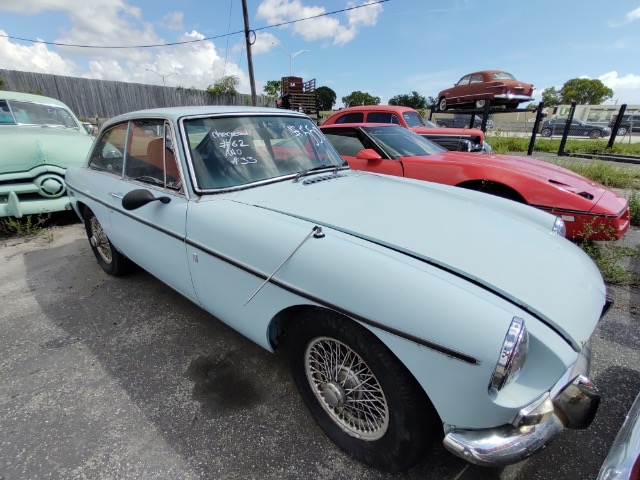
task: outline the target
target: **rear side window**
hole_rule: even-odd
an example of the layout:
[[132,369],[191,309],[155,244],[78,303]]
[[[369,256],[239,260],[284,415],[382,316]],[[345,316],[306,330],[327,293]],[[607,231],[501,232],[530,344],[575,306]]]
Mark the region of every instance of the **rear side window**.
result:
[[367,123],[387,123],[399,125],[401,124],[397,116],[391,113],[379,112],[370,112],[367,117]]
[[361,123],[364,121],[364,117],[363,113],[355,112],[353,113],[349,113],[342,116],[337,119],[336,123],[342,124],[345,123]]

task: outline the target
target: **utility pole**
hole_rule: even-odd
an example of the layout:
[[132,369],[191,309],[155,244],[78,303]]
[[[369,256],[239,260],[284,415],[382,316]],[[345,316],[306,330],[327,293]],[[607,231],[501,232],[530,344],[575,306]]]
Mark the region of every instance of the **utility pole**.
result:
[[252,58],[250,36],[252,32],[249,28],[248,12],[247,7],[246,0],[242,0],[243,13],[245,29],[245,40],[246,44],[248,65],[251,89],[252,105],[256,107],[256,93],[254,76]]

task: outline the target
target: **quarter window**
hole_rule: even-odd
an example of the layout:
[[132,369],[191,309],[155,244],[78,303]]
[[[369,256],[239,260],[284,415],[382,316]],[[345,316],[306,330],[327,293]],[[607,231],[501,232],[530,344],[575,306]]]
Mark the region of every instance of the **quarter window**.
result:
[[364,121],[364,117],[363,113],[349,113],[347,114],[342,116],[337,119],[336,122],[341,124],[346,123],[361,123]]

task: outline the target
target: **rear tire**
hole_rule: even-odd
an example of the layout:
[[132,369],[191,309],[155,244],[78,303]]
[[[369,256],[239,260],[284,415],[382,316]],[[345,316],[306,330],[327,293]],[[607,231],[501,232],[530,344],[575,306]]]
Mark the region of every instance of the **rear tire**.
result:
[[91,210],[87,208],[84,213],[84,221],[86,233],[91,247],[100,267],[108,274],[114,276],[120,276],[126,273],[129,269],[130,261],[119,252],[118,252],[110,241],[97,218]]
[[308,409],[324,433],[343,450],[366,464],[389,471],[403,471],[415,465],[438,436],[442,434],[439,418],[424,391],[395,356],[371,332],[355,322],[327,312],[319,312],[294,320],[287,331],[286,349],[292,377]]
[[542,137],[551,137],[552,132],[550,128],[543,128],[540,133]]
[[617,131],[617,135],[623,136],[627,134],[627,128],[624,127],[620,127]]

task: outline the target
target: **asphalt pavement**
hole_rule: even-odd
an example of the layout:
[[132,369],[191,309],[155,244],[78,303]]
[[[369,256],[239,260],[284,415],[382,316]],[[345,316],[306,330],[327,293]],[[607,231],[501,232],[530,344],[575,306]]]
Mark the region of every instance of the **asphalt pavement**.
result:
[[[0,473],[0,479],[406,479],[593,479],[640,387],[640,288],[612,287],[617,303],[594,333],[592,377],[604,396],[594,423],[586,430],[565,431],[554,443],[527,461],[500,470],[469,465],[436,445],[419,466],[404,474],[389,474],[366,467],[342,452],[325,437],[308,414],[290,378],[284,355],[267,353],[141,270],[122,278],[109,277],[98,267],[79,223],[53,229],[52,235],[0,241]],[[640,230],[634,228],[624,242],[636,249],[640,243]],[[638,259],[631,267],[640,273]]]

